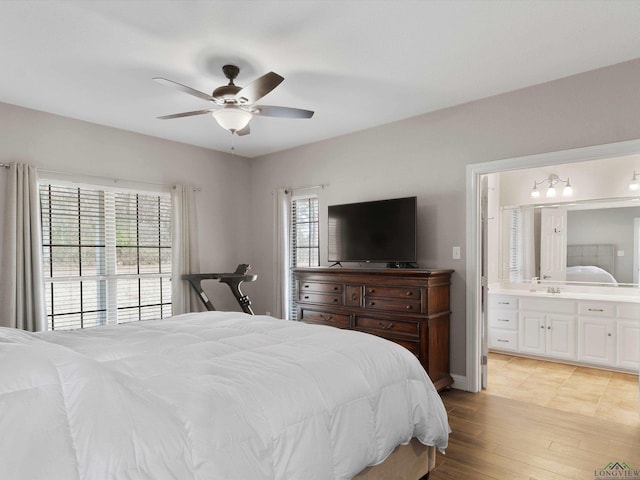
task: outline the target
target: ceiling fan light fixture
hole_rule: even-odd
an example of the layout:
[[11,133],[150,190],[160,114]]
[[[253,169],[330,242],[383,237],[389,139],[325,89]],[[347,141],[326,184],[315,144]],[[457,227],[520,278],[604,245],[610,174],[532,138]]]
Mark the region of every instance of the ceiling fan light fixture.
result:
[[241,109],[233,107],[227,107],[222,109],[213,111],[212,115],[221,127],[232,132],[233,133],[246,127],[251,120],[253,116],[251,113]]

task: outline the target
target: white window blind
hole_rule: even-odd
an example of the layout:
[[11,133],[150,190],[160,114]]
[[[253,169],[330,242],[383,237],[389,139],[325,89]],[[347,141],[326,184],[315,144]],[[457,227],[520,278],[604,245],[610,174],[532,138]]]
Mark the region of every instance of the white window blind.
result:
[[[291,255],[290,262],[290,267],[300,267],[319,266],[320,262],[319,253],[320,249],[319,244],[319,202],[317,197],[305,197],[307,198],[292,199],[291,203],[290,216],[291,234],[289,235],[291,244],[289,250]],[[297,319],[296,305],[297,296],[296,283],[292,278],[290,282],[291,288],[291,304],[292,302],[291,315],[293,321]]]
[[522,234],[523,230],[522,217],[522,208],[514,208],[510,210],[509,249],[509,281],[518,281],[523,279],[523,249]]
[[44,184],[40,188],[48,329],[54,330],[83,328],[98,325],[166,317],[171,315],[171,240],[170,236],[171,212],[170,197],[165,194],[112,192],[97,188]]

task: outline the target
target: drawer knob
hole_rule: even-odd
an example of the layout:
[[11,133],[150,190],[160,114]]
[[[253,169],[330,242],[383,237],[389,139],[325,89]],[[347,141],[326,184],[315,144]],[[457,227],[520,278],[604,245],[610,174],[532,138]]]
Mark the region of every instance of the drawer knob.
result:
[[509,322],[509,320],[507,319],[498,318],[497,321],[504,322]]
[[543,324],[540,328],[543,329],[545,328]]
[[373,306],[375,305],[375,302],[370,302],[370,305]]
[[333,301],[335,303],[337,303],[339,300],[336,298],[334,298]]
[[610,333],[608,333],[608,336],[610,337],[613,335]]
[[385,325],[380,321],[378,321],[377,324],[380,327],[385,330],[389,330],[390,329],[395,325],[391,322],[389,324]]
[[496,340],[499,342],[508,343],[508,340],[498,339]]
[[306,295],[305,294],[304,299],[309,299],[309,297],[310,296]]
[[509,302],[499,301],[498,304],[501,305],[508,305],[511,303]]
[[352,293],[351,299],[354,301],[358,299],[358,295],[356,293]]
[[550,330],[551,328],[551,326],[548,326],[547,329]]
[[592,308],[588,308],[588,311],[597,312],[603,312],[604,310],[600,308],[601,309]]
[[368,289],[367,292],[368,293],[370,294],[374,293],[374,289]]
[[310,285],[306,284],[302,287],[306,288],[310,288]]
[[335,285],[333,288],[334,291],[337,291],[338,289],[337,285],[336,287]]
[[412,294],[412,292],[411,291],[407,291],[406,294],[406,296],[411,296]]
[[411,305],[407,305],[406,308],[407,310],[411,310],[413,307]]

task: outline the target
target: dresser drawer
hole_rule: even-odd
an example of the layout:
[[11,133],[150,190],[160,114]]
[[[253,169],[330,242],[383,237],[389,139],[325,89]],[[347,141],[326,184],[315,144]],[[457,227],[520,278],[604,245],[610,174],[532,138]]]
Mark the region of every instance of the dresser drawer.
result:
[[365,301],[365,308],[373,310],[383,310],[399,312],[414,313],[420,313],[421,307],[419,299],[415,300],[407,300],[371,297],[367,297]]
[[308,323],[327,325],[342,328],[350,328],[350,315],[336,313],[303,308],[302,307],[299,320]]
[[419,326],[418,322],[411,322],[392,320],[383,320],[375,318],[356,316],[355,321],[355,327],[359,330],[365,330],[374,332],[378,335],[383,336],[388,333],[409,335],[418,337],[419,333]]
[[489,320],[489,326],[492,327],[505,329],[512,330],[517,330],[518,326],[518,310],[492,310],[488,312]]
[[419,357],[420,351],[420,345],[418,341],[414,342],[405,340],[391,339],[391,341],[400,345],[407,349],[411,352],[417,357]]
[[342,293],[343,289],[343,285],[336,283],[307,282],[300,282],[299,288],[301,296],[304,292],[323,293]]
[[299,294],[299,302],[304,302],[320,304],[335,305],[342,305],[342,295],[336,295],[317,293],[304,292],[300,291]]
[[518,350],[518,331],[505,330],[499,329],[489,329],[489,335],[488,344],[489,348],[494,348],[503,350],[516,351]]
[[365,295],[368,297],[383,297],[399,299],[420,299],[420,288],[404,287],[399,287],[365,286]]
[[578,302],[578,315],[584,315],[606,317],[616,317],[616,307],[615,303],[609,302]]

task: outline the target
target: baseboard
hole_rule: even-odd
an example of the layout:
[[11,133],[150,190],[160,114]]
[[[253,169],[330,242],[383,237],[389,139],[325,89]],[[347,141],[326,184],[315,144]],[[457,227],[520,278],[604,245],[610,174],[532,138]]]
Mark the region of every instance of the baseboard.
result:
[[468,384],[468,378],[465,376],[453,374],[450,375],[453,379],[453,383],[451,387],[457,389],[467,391],[469,391]]

